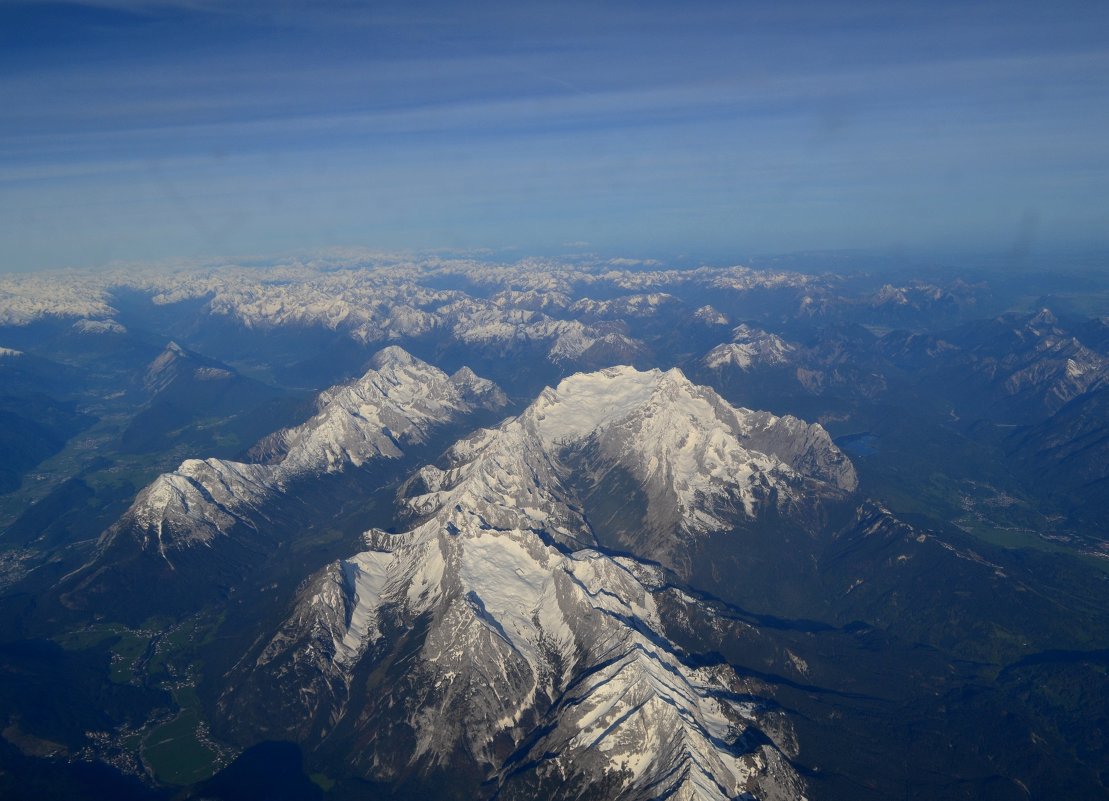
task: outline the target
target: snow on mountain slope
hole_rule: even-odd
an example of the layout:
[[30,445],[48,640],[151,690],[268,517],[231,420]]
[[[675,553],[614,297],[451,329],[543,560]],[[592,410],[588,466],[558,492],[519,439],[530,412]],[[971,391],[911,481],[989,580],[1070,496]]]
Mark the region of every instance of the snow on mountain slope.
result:
[[13,273],[0,276],[0,326],[25,325],[45,317],[108,318],[117,313],[110,305],[104,277],[93,271],[88,273],[64,272],[43,274],[35,273]]
[[798,350],[796,346],[786,342],[776,335],[741,324],[734,329],[732,342],[715,346],[703,359],[703,364],[711,369],[733,366],[745,371],[755,366],[774,366],[787,364],[792,356]]
[[522,308],[503,308],[488,302],[467,299],[440,308],[436,311],[450,326],[453,337],[469,346],[492,347],[506,349],[523,344],[544,343],[549,349],[549,358],[556,363],[576,359],[601,336],[597,331],[577,320],[556,319],[540,312]]
[[[164,556],[167,547],[178,547],[196,542],[207,542],[243,519],[246,510],[255,508],[279,486],[275,469],[265,466],[214,459],[204,460],[190,459],[182,463],[175,472],[161,475],[138,495],[135,502],[122,519],[124,527],[136,527],[145,533],[144,545],[155,544]],[[104,536],[109,539],[114,535],[114,527]]]
[[586,317],[620,319],[624,318],[652,316],[669,306],[679,305],[681,301],[672,295],[662,292],[654,292],[620,297],[610,300],[595,300],[591,298],[583,298],[569,307],[571,311]]
[[631,473],[647,493],[647,518],[653,528],[705,532],[725,529],[735,512],[752,519],[776,491],[779,508],[795,500],[855,490],[857,482],[851,462],[836,448],[822,427],[792,418],[731,407],[710,389],[693,385],[679,370],[638,372],[629,368],[612,368],[595,374],[574,376],[562,382],[557,389],[546,391],[527,413],[533,416],[540,438],[548,445],[590,445],[600,454],[602,463],[618,466]]
[[254,452],[266,455],[268,461],[279,459],[284,473],[337,472],[349,464],[358,466],[373,458],[395,458],[402,455],[401,443],[422,444],[435,427],[476,409],[498,409],[508,401],[495,384],[463,367],[451,377],[393,345],[381,351],[372,360],[370,369],[359,381],[325,390],[318,398],[316,416],[300,426],[275,433],[261,442]]
[[[263,440],[254,450],[264,463],[247,464],[217,459],[185,461],[176,471],[162,475],[142,491],[120,521],[104,534],[104,542],[127,530],[140,532],[144,547],[157,547],[165,556],[166,550],[210,541],[236,523],[249,521],[249,514],[275,493],[282,492],[291,481],[309,474],[336,472],[380,458],[400,458],[404,446],[424,443],[433,429],[479,409],[498,409],[507,402],[499,387],[465,368],[451,376],[395,347],[388,347],[374,356],[371,369],[356,382],[328,389],[319,396],[316,414],[300,426],[280,431]],[[177,351],[167,349],[167,365]],[[163,375],[165,364],[154,375]]]
[[714,326],[726,326],[730,324],[729,317],[711,305],[707,304],[698,308],[693,314],[693,319],[704,324]]
[[[728,668],[695,667],[669,643],[657,609],[661,595],[672,603],[698,605],[697,601],[666,586],[661,568],[598,551],[583,503],[574,490],[573,448],[590,441],[647,487],[649,504],[667,502],[678,512],[669,523],[693,536],[728,526],[717,499],[727,496],[736,515],[756,514],[764,497],[748,490],[754,480],[787,488],[803,467],[820,475],[805,478],[839,494],[854,487],[854,470],[819,426],[730,407],[710,390],[692,385],[681,373],[619,367],[569,378],[544,392],[522,415],[462,440],[448,451],[442,467],[425,466],[404,486],[404,505],[415,522],[405,534],[367,533],[367,551],[329,566],[309,581],[289,619],[261,651],[242,686],[223,701],[230,714],[256,695],[291,699],[275,712],[298,737],[327,736],[352,726],[357,739],[367,775],[388,780],[415,764],[447,765],[461,753],[490,768],[504,798],[571,797],[588,787],[611,787],[610,798],[799,798],[803,787],[781,751],[791,747],[784,721],[760,705],[756,691]],[[407,653],[404,672],[379,687],[366,708],[350,707],[357,675],[388,668],[400,646]],[[419,620],[422,634],[418,645],[405,639]],[[412,751],[390,752],[393,741],[413,742]]]
[[[457,444],[447,455],[448,471],[426,466],[416,478],[430,492],[405,502],[417,513],[426,514],[429,503],[441,504],[443,495],[456,494],[453,505],[488,507],[497,518],[508,513],[511,522],[489,522],[498,527],[517,525],[545,526],[551,535],[575,541],[572,533],[581,503],[562,495],[536,495],[540,488],[582,469],[572,455],[590,447],[598,453],[602,468],[620,468],[632,474],[647,496],[646,516],[657,528],[694,535],[727,529],[737,516],[752,519],[769,503],[787,511],[789,505],[853,491],[858,485],[853,466],[821,427],[793,418],[731,407],[709,388],[695,386],[678,370],[641,372],[627,366],[565,378],[556,388],[547,388],[520,417]],[[473,480],[461,481],[460,476],[474,473]]]
[[127,333],[127,328],[113,319],[101,320],[82,319],[75,322],[71,328],[79,333],[92,335],[115,334],[123,334]]
[[[319,717],[338,722],[348,713],[370,747],[387,751],[394,736],[415,744],[397,763],[375,755],[369,774],[378,778],[396,776],[412,762],[445,765],[460,751],[496,768],[493,779],[509,789],[521,781],[515,769],[542,757],[542,767],[514,797],[559,797],[559,786],[611,785],[613,798],[731,799],[747,791],[764,798],[801,798],[801,783],[780,750],[792,742],[766,743],[765,730],[789,730],[782,720],[750,697],[752,689],[728,668],[693,668],[666,642],[655,603],[663,583],[651,567],[586,549],[567,554],[530,529],[490,529],[484,517],[450,507],[405,535],[372,534],[376,549],[332,565],[311,582],[293,616],[262,652],[247,683],[271,671],[283,697],[310,705],[290,718],[299,722]],[[345,709],[360,662],[387,659],[396,632],[424,617],[431,618],[416,659],[408,659],[402,676],[378,689],[374,710]],[[506,744],[520,756],[507,761],[499,754]]]

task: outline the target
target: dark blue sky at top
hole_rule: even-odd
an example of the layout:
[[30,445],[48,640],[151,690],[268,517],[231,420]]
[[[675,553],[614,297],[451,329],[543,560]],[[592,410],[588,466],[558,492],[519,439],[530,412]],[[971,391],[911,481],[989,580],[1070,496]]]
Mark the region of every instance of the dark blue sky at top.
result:
[[930,251],[1102,248],[1109,238],[1109,3],[977,2],[828,2],[339,3],[101,0],[69,4],[4,1],[0,15],[0,270],[360,245],[382,250],[483,249],[518,255],[582,252],[727,261],[758,253],[848,248]]

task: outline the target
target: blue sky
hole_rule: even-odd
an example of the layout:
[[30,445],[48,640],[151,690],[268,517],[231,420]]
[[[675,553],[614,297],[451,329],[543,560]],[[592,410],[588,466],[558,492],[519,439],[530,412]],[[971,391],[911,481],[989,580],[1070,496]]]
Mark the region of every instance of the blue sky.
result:
[[0,0],[0,270],[276,252],[352,244],[382,249],[489,249],[510,256],[577,252],[730,261],[761,253],[847,248],[952,251],[1109,247],[1109,2],[824,2],[340,3],[95,0],[70,4]]

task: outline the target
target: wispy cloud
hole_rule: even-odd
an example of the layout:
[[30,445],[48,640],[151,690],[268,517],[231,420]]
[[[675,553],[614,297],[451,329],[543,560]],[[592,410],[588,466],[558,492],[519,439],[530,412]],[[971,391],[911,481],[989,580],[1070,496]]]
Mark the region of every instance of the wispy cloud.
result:
[[[1012,228],[1011,207],[1037,205],[1045,238],[1059,219],[1085,220],[1092,238],[1107,217],[1109,158],[1102,143],[1109,120],[1109,11],[1086,3],[1050,8],[1029,2],[921,5],[861,2],[773,3],[456,4],[231,3],[89,0],[63,5],[35,1],[0,4],[0,208],[18,216],[0,231],[20,259],[80,250],[83,242],[148,242],[147,250],[182,256],[212,233],[266,251],[268,238],[353,241],[387,234],[401,245],[537,243],[667,241],[676,248],[682,235],[761,251],[789,241],[817,247],[930,241]],[[1054,229],[1073,236],[1076,222]]]

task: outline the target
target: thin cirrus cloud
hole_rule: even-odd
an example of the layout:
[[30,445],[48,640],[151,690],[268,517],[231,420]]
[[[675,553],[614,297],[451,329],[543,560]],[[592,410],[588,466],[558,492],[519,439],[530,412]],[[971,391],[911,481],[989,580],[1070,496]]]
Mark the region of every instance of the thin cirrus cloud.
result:
[[561,14],[525,4],[456,6],[266,5],[105,1],[76,4],[14,3],[1,7],[0,104],[0,235],[8,243],[5,269],[350,243],[379,247],[519,247],[551,253],[569,241],[586,241],[618,253],[699,253],[706,258],[815,247],[1003,247],[1032,209],[1050,245],[1101,246],[1109,215],[1109,161],[1102,142],[1109,118],[1109,49],[1105,13],[1082,6],[1049,12],[1034,4],[919,7],[855,2],[806,5],[739,3],[568,5]]

